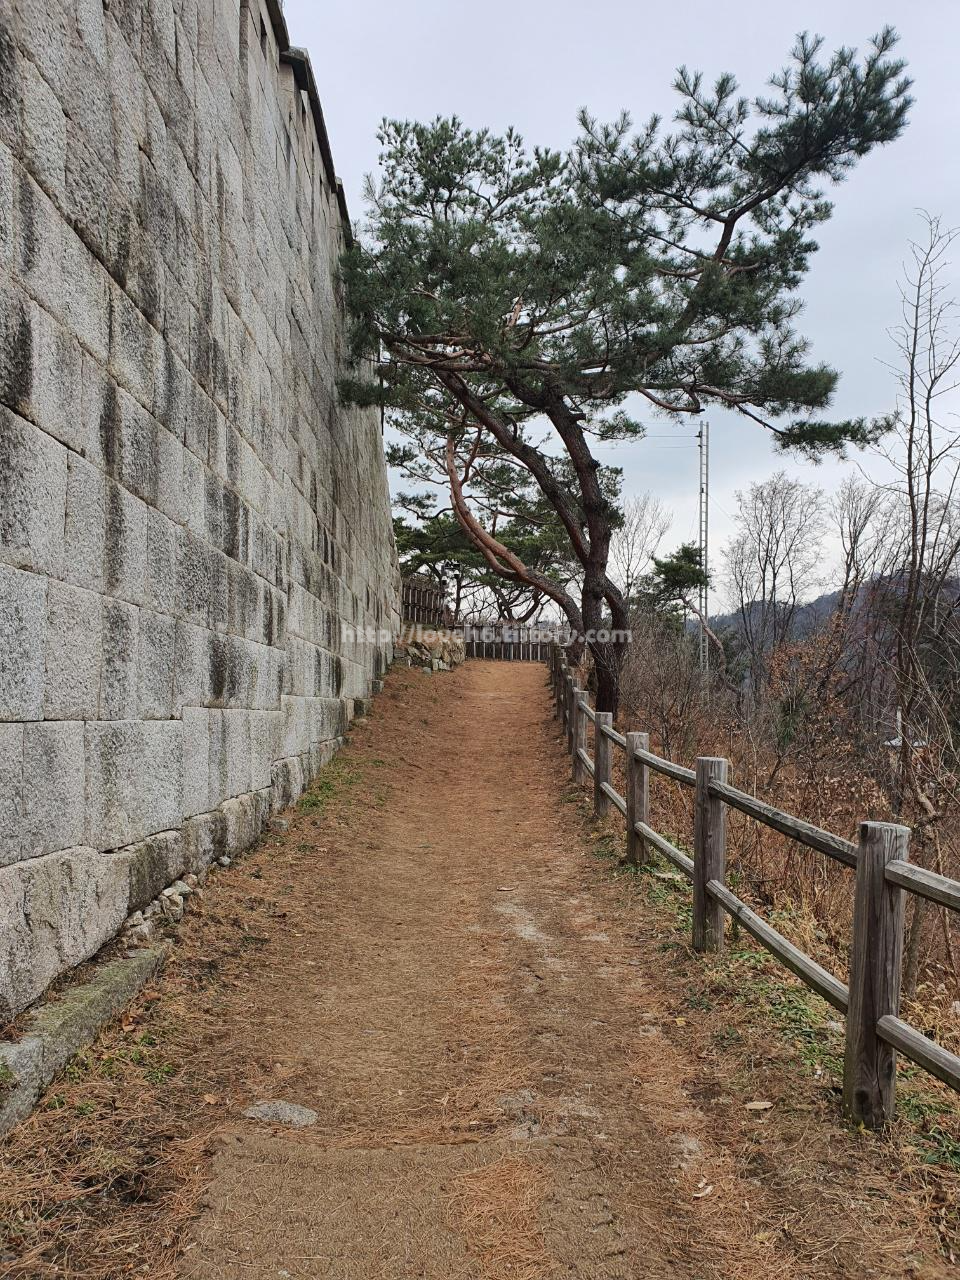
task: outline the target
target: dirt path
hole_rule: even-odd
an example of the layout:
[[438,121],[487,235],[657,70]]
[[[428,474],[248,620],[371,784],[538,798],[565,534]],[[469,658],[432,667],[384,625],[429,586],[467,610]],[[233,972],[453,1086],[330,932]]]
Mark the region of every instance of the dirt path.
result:
[[[939,1274],[916,1253],[905,1258],[869,1200],[887,1195],[881,1180],[863,1197],[856,1169],[825,1190],[817,1166],[779,1186],[743,1158],[750,1136],[719,1143],[690,1085],[700,1071],[665,1032],[674,1021],[657,938],[598,865],[568,785],[541,665],[474,662],[445,677],[395,670],[369,722],[358,727],[327,781],[333,796],[320,811],[301,806],[285,831],[207,887],[201,914],[189,918],[164,981],[21,1132],[3,1167],[14,1179],[34,1170],[31,1206],[21,1230],[22,1262],[2,1274],[89,1277],[177,1274],[185,1280],[526,1280],[688,1277]],[[316,1111],[316,1124],[296,1129],[243,1118],[245,1107],[262,1100],[284,1100]],[[785,1237],[770,1228],[788,1200],[803,1216]],[[50,1151],[56,1155],[72,1194],[52,1192]]]
[[683,1128],[684,1099],[650,1097],[649,1079],[669,1074],[643,1020],[644,992],[632,955],[611,941],[577,881],[578,861],[558,797],[558,763],[546,740],[544,670],[537,665],[476,664],[432,685],[427,703],[418,671],[391,690],[408,714],[393,730],[389,790],[379,811],[365,815],[361,790],[343,819],[351,849],[330,848],[332,868],[300,905],[293,931],[301,935],[247,994],[258,1035],[247,1051],[258,1058],[269,1044],[270,1071],[282,1080],[282,1096],[320,1112],[316,1128],[273,1135],[247,1124],[225,1142],[215,1161],[213,1187],[183,1274],[193,1277],[255,1276],[432,1277],[539,1274],[540,1270],[602,1278],[636,1274],[640,1259],[647,1277],[708,1274],[696,1218],[674,1172],[683,1148],[669,1133]]

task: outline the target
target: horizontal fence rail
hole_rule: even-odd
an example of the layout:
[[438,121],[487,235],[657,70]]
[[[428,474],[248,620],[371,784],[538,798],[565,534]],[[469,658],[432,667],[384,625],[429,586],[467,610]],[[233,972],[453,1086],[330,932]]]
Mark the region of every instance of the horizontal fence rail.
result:
[[[960,1058],[899,1018],[905,894],[909,892],[952,910],[960,910],[960,882],[909,863],[909,828],[890,823],[864,822],[855,844],[740,791],[727,781],[727,760],[702,756],[692,770],[651,753],[646,732],[619,733],[613,728],[611,714],[591,709],[585,690],[578,688],[561,646],[553,644],[548,657],[555,711],[569,750],[573,780],[593,788],[595,814],[605,817],[613,807],[626,818],[627,861],[636,866],[647,865],[656,851],[693,882],[692,944],[697,952],[717,951],[723,947],[724,917],[729,915],[778,961],[847,1018],[844,1063],[844,1108],[850,1119],[876,1129],[893,1116],[897,1052],[960,1092]],[[743,901],[726,884],[726,814],[728,807],[854,870],[854,922],[847,986],[798,948]],[[692,858],[655,830],[650,821],[649,776],[655,772],[693,790],[694,846]],[[626,796],[619,795],[612,783],[612,748],[625,752]],[[588,725],[593,724],[593,756],[588,751]]]

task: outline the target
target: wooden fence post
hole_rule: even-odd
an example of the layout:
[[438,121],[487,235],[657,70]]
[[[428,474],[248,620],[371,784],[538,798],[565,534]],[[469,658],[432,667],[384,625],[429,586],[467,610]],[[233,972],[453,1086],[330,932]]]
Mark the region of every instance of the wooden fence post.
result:
[[601,787],[604,782],[609,784],[611,780],[611,741],[603,732],[604,727],[613,727],[613,713],[596,711],[595,716],[594,782],[594,811],[596,817],[605,817],[609,812],[610,800]]
[[574,715],[574,728],[572,752],[572,777],[574,782],[583,783],[586,779],[588,773],[579,756],[579,749],[586,750],[587,740],[587,727],[588,719],[586,713],[580,706],[580,700],[584,695],[586,691],[575,687],[573,693]]
[[716,952],[723,948],[724,913],[721,905],[708,894],[706,886],[710,880],[725,881],[726,840],[726,815],[724,802],[709,793],[709,781],[713,779],[722,782],[727,781],[728,761],[722,758],[701,757],[696,760],[696,784],[695,795],[692,946],[697,952]]
[[649,824],[649,768],[635,756],[636,750],[649,751],[649,734],[640,732],[626,733],[626,790],[627,862],[633,866],[646,865],[649,861],[649,845],[636,833],[635,824],[639,821]]
[[572,749],[573,735],[573,692],[575,683],[574,678],[572,673],[568,673],[566,679],[566,696],[565,700],[566,714],[566,720],[565,724],[568,752]]
[[860,829],[849,975],[849,1004],[847,1014],[843,1096],[845,1113],[854,1122],[875,1130],[893,1117],[897,1052],[877,1035],[877,1022],[882,1016],[899,1014],[903,941],[904,889],[885,881],[885,868],[890,861],[909,858],[909,829],[898,824],[863,822]]

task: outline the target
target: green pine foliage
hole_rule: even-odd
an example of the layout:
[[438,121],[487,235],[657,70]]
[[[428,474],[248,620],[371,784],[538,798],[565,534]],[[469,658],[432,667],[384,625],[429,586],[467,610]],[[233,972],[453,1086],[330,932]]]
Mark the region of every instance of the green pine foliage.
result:
[[605,570],[618,499],[593,456],[594,442],[641,438],[640,412],[679,418],[722,404],[774,434],[780,445],[815,457],[871,442],[887,424],[828,418],[838,372],[809,358],[809,344],[795,326],[801,307],[798,290],[816,248],[815,231],[832,212],[825,191],[846,179],[859,158],[903,132],[911,101],[893,30],[886,28],[860,54],[846,47],[824,58],[821,40],[800,35],[787,67],[772,77],[766,94],[749,99],[727,73],[711,85],[683,67],[676,77],[679,108],[669,128],[655,117],[636,130],[627,114],[605,125],[582,112],[578,136],[564,153],[527,147],[517,133],[470,129],[456,117],[422,123],[383,122],[380,181],[368,183],[369,224],[342,261],[356,358],[374,358],[380,377],[343,383],[346,395],[382,404],[409,442],[405,463],[409,475],[442,479],[452,464],[485,529],[493,490],[535,485],[582,570],[580,601],[561,591],[555,596],[574,624],[596,625],[605,610],[617,626],[625,605]]

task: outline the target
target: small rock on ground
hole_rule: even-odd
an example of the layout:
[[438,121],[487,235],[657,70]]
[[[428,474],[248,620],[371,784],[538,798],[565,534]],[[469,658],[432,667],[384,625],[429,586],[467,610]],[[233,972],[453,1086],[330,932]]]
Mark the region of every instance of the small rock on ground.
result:
[[296,1127],[306,1127],[315,1124],[318,1117],[315,1111],[297,1104],[278,1100],[258,1102],[245,1109],[243,1115],[247,1118],[278,1124],[284,1124]]

